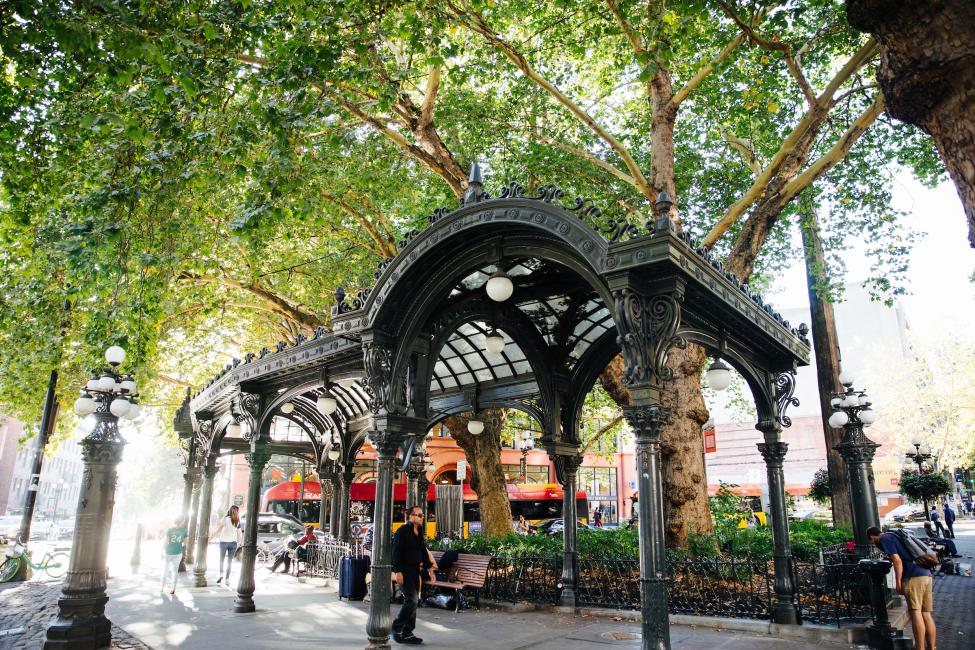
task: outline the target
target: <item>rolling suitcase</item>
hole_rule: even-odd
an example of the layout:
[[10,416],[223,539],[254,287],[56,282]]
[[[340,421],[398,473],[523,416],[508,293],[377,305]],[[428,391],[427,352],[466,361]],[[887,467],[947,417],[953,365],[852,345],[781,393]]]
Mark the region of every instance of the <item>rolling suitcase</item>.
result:
[[351,600],[362,600],[366,593],[366,575],[369,571],[370,561],[368,557],[355,557],[350,555],[342,558],[340,562],[338,591],[340,599],[345,598]]

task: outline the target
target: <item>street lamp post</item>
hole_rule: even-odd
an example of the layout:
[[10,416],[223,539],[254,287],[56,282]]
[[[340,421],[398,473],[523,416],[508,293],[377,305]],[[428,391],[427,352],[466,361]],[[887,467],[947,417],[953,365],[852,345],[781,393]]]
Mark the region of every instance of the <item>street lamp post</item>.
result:
[[843,458],[847,469],[855,541],[858,553],[862,558],[870,555],[871,545],[865,531],[872,526],[879,526],[879,518],[872,466],[872,460],[879,445],[865,436],[864,429],[875,422],[877,416],[865,391],[853,389],[853,376],[844,370],[838,378],[845,389],[832,395],[831,404],[834,410],[829,419],[830,426],[844,429],[844,435],[841,441],[835,448]]
[[63,478],[59,478],[57,482],[57,490],[55,496],[55,502],[54,507],[53,518],[55,522],[60,521],[60,516],[59,512],[60,502],[63,490],[66,482]]
[[77,511],[69,568],[58,604],[58,617],[47,629],[45,649],[82,649],[108,647],[111,642],[111,622],[105,617],[107,569],[106,562],[113,509],[117,475],[116,467],[121,458],[124,442],[118,430],[118,418],[135,419],[139,414],[136,385],[131,375],[118,373],[118,367],[125,359],[124,349],[113,345],[104,354],[110,368],[93,375],[82,389],[81,396],[75,401],[75,412],[79,417],[94,416],[95,424],[90,434],[81,441],[85,477],[79,490]]
[[534,438],[531,431],[525,431],[522,435],[516,442],[517,447],[521,450],[520,469],[520,473],[523,483],[527,483],[527,458],[528,452],[534,448],[535,444]]
[[[916,436],[911,440],[912,444],[915,448],[915,452],[909,452],[905,454],[907,461],[915,463],[918,467],[919,474],[924,474],[923,464],[932,458],[932,454],[928,452],[926,447],[922,448],[922,442],[920,438]],[[926,497],[922,495],[922,500],[924,509],[925,519],[930,521],[930,511]]]

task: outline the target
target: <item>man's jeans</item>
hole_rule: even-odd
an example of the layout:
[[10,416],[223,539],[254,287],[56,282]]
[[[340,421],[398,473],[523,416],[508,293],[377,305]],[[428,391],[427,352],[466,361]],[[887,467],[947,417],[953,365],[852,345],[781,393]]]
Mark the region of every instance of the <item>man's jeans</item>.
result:
[[404,638],[412,636],[416,623],[416,614],[419,596],[419,574],[403,573],[404,581],[402,587],[404,602],[397,617],[391,626],[394,637]]

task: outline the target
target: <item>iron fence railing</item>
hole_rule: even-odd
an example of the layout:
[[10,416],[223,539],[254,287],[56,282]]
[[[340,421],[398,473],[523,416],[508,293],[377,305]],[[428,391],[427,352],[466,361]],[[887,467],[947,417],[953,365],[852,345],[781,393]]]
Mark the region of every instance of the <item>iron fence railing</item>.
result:
[[[670,559],[668,563],[668,588],[669,612],[676,614],[769,620],[775,598],[773,562],[769,559],[721,557]],[[870,620],[871,610],[865,575],[854,561],[844,561],[829,563],[794,561],[793,567],[797,601],[803,622],[841,626]],[[550,555],[498,556],[492,558],[482,596],[497,601],[549,604],[559,602],[562,560],[561,554]],[[577,602],[580,606],[640,610],[639,563],[635,557],[580,560]]]
[[338,579],[340,562],[342,557],[352,554],[353,549],[351,545],[337,540],[327,539],[316,544],[308,544],[308,552],[305,568],[306,575]]
[[513,602],[524,601],[541,604],[549,604],[558,603],[560,596],[560,583],[562,568],[562,556],[559,554],[542,555],[495,556],[490,562],[482,595],[486,598],[498,601]]
[[764,559],[756,559],[750,556],[743,558],[725,557],[711,558],[689,558],[668,562],[668,585],[669,609],[671,613],[705,616],[763,619],[769,619],[774,595],[773,583],[774,577],[772,562]]

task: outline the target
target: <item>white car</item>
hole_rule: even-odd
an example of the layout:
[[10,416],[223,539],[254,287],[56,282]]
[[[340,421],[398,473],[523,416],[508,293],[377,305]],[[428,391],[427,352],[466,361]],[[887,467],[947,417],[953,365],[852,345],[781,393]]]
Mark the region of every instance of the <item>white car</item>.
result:
[[11,542],[15,540],[20,530],[21,520],[21,516],[17,515],[8,515],[0,517],[0,537]]
[[895,508],[883,516],[883,523],[887,525],[891,525],[895,523],[901,523],[920,520],[924,520],[924,512],[923,507],[913,504],[904,504]]

